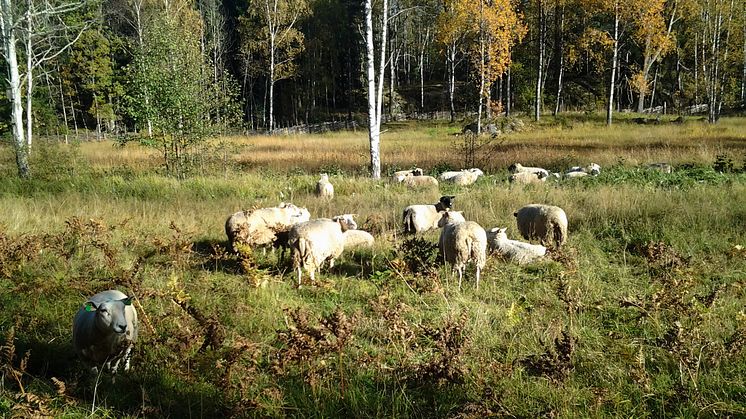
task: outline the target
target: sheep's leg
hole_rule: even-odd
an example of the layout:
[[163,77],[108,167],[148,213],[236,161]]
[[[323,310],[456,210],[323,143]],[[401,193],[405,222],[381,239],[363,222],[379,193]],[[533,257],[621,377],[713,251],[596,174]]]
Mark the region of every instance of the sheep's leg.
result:
[[480,274],[480,269],[478,265],[476,268],[476,288],[477,292],[479,290]]
[[124,370],[125,372],[129,371],[130,367],[130,362],[131,354],[133,347],[133,345],[128,345],[128,346],[123,357],[125,362],[124,366]]
[[302,269],[299,265],[296,269],[297,279],[298,284],[298,288],[302,287],[301,286],[302,270]]
[[461,290],[463,273],[462,271],[464,270],[460,266],[456,268],[458,273],[458,285],[459,291]]
[[333,268],[335,263],[335,258],[330,258],[329,261],[329,269]]
[[315,286],[315,270],[314,268],[310,268],[309,271],[309,273],[311,281],[312,286]]

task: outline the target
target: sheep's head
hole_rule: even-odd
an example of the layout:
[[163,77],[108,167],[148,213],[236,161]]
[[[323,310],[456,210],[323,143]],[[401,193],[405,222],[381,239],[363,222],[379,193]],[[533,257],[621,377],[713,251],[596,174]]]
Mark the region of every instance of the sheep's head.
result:
[[456,196],[441,196],[439,200],[439,205],[435,205],[437,206],[439,211],[443,211],[451,209],[453,205],[453,200],[454,200]]
[[333,217],[332,220],[340,224],[343,232],[349,230],[353,230],[358,228],[357,223],[352,218],[358,214],[343,214]]
[[437,225],[441,228],[450,223],[457,223],[466,221],[462,214],[462,211],[443,211],[440,219]]
[[485,175],[483,174],[485,173],[481,170],[477,168],[472,168],[468,170],[468,171],[476,175],[477,177]]
[[329,177],[328,174],[324,173],[323,172],[320,176],[320,180],[323,181],[328,181]]
[[595,163],[591,163],[586,169],[588,173],[594,176],[599,175],[601,171],[601,166]]
[[87,301],[84,305],[84,310],[88,312],[95,312],[95,321],[96,327],[100,330],[110,330],[115,333],[122,334],[127,332],[127,321],[125,311],[127,306],[131,306],[132,302],[131,296],[120,300],[112,300],[101,302],[97,304],[92,301]]
[[508,168],[508,170],[510,173],[514,173],[519,170],[522,166],[522,165],[518,163],[513,163],[515,164],[511,164]]
[[423,176],[424,174],[424,173],[423,169],[415,167],[416,168],[412,169],[411,174],[414,176]]

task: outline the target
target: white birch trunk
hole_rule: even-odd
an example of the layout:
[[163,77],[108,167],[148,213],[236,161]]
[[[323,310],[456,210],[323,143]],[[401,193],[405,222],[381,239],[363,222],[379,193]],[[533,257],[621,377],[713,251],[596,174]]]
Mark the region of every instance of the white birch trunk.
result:
[[538,39],[538,52],[537,77],[535,92],[534,117],[535,121],[539,121],[541,113],[541,97],[542,77],[544,61],[544,35],[543,12],[541,0],[537,0],[538,10],[538,20],[539,18],[538,27],[539,32]]
[[613,47],[612,70],[610,81],[609,96],[607,107],[606,123],[609,127],[612,123],[614,99],[618,54],[618,43],[619,11],[619,0],[615,1],[614,26],[614,37],[613,39],[614,43]]
[[380,178],[380,128],[376,111],[376,99],[375,94],[376,90],[373,28],[372,5],[372,0],[365,0],[365,26],[367,61],[368,103],[369,138],[370,148],[370,162],[371,176],[376,179]]

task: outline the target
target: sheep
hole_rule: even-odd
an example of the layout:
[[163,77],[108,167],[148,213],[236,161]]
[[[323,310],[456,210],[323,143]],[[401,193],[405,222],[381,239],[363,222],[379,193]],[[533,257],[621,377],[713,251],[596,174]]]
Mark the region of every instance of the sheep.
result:
[[439,222],[439,226],[442,228],[439,240],[439,250],[444,258],[445,262],[450,263],[458,273],[459,281],[459,291],[461,288],[463,273],[466,263],[473,262],[476,266],[476,289],[479,289],[480,274],[486,263],[487,237],[485,230],[477,223],[472,221],[465,221],[460,212],[452,211],[446,211]]
[[514,163],[507,168],[510,173],[519,173],[523,172],[536,173],[543,173],[544,177],[549,177],[549,171],[545,169],[537,167],[527,167],[523,166],[519,163]]
[[402,183],[407,186],[411,188],[425,187],[434,186],[438,187],[438,180],[431,176],[407,176],[403,179]]
[[523,238],[528,240],[537,239],[544,245],[551,243],[558,248],[566,242],[568,222],[566,214],[560,207],[540,204],[533,204],[522,207],[514,213],[518,228]]
[[92,371],[97,372],[98,366],[103,364],[103,369],[116,374],[121,362],[124,361],[124,371],[129,371],[131,353],[138,336],[138,326],[137,313],[132,304],[132,298],[117,290],[106,290],[98,293],[89,298],[79,309],[74,317],[73,324],[73,345],[77,354],[87,362],[94,364]]
[[488,249],[490,253],[495,253],[509,260],[521,265],[533,262],[545,256],[547,249],[541,245],[535,245],[515,240],[508,239],[504,228],[499,228],[495,227],[487,231]]
[[573,179],[585,177],[590,175],[590,174],[584,171],[567,171],[569,172],[565,172],[562,176],[562,178],[569,179]]
[[645,169],[658,171],[665,174],[669,174],[672,173],[672,167],[669,163],[660,162],[656,163],[646,164]]
[[259,246],[271,244],[277,240],[277,233],[288,231],[291,226],[299,222],[308,221],[311,215],[306,208],[301,208],[289,203],[280,203],[277,207],[263,208],[236,212],[227,219],[225,226],[226,234],[228,238],[229,246],[233,251],[237,251],[236,244],[243,244],[251,246]]
[[509,178],[509,182],[512,183],[524,184],[541,183],[546,181],[547,177],[543,172],[518,172],[510,175]]
[[343,232],[344,240],[344,248],[345,250],[356,247],[371,247],[374,245],[375,241],[374,237],[369,233],[365,231],[359,230],[347,230]]
[[320,178],[316,185],[315,194],[318,197],[329,199],[334,198],[334,186],[330,183],[328,175],[329,174],[323,173]]
[[595,163],[590,163],[589,165],[584,167],[578,166],[574,166],[570,168],[564,173],[564,177],[572,178],[579,177],[583,177],[587,175],[596,176],[600,174],[601,170],[601,166]]
[[479,177],[485,175],[480,169],[476,168],[466,170],[445,172],[440,175],[438,179],[442,181],[448,182],[463,186],[467,186],[473,184]]
[[344,249],[345,242],[344,231],[357,229],[357,225],[353,218],[354,214],[345,214],[329,219],[325,218],[310,220],[296,224],[290,229],[288,243],[292,252],[294,269],[297,273],[298,287],[302,284],[302,270],[305,269],[309,274],[312,284],[315,283],[315,271],[319,269],[325,260],[329,260],[329,268],[333,267],[336,258],[340,256]]
[[419,204],[407,206],[404,210],[402,217],[404,228],[404,233],[419,233],[438,228],[438,222],[442,216],[442,212],[452,208],[453,201],[456,196],[442,196],[438,203],[430,205],[424,204]]
[[422,176],[424,173],[423,169],[416,167],[410,170],[405,170],[394,172],[392,178],[395,183],[401,183],[405,177],[412,176]]

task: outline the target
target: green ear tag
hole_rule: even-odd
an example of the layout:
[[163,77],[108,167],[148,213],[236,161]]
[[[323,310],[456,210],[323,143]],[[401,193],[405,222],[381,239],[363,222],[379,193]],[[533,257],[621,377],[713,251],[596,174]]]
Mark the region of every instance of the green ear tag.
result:
[[92,303],[90,302],[88,302],[84,304],[85,311],[89,312],[94,311],[94,308]]
[[122,300],[122,302],[125,304],[123,305],[130,306],[132,303],[132,298],[130,297],[127,298]]

